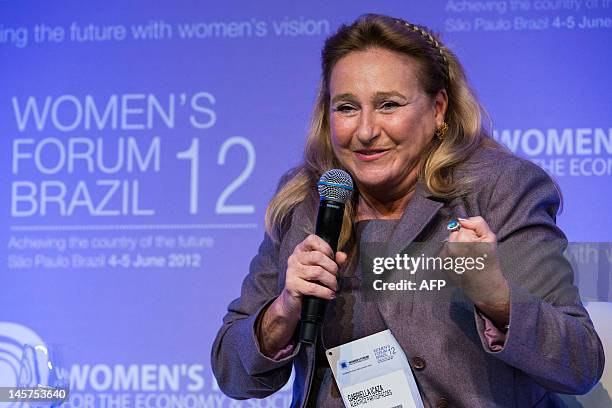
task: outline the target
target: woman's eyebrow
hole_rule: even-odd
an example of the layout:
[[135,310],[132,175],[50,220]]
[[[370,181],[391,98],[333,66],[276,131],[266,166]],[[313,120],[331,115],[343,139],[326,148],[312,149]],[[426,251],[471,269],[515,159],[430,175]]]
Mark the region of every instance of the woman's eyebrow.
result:
[[344,94],[339,94],[334,96],[331,100],[331,102],[332,104],[340,100],[355,100],[356,98],[353,94],[349,93],[342,93]]
[[407,99],[404,95],[397,91],[378,91],[380,92],[376,92],[372,100],[377,101],[383,99],[385,99],[391,97],[397,97],[401,98],[405,100]]
[[[377,91],[372,98],[372,101],[377,101],[388,98],[393,97],[398,97],[407,100],[407,99],[404,95],[397,91]],[[331,100],[332,104],[340,100],[349,100],[353,101],[357,99],[354,94],[350,93],[343,93],[334,96]]]

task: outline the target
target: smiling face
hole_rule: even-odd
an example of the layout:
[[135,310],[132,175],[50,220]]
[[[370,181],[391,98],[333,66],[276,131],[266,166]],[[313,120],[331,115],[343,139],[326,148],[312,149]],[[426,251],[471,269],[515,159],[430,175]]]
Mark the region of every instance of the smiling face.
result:
[[418,79],[418,63],[412,58],[385,49],[375,48],[370,50],[352,52],[340,59],[332,70],[329,83],[330,105],[330,126],[332,146],[336,156],[342,164],[353,176],[360,189],[365,193],[395,197],[408,193],[415,184],[421,156],[433,137],[436,128],[443,122],[447,101],[446,93],[442,90],[434,99],[425,93]]

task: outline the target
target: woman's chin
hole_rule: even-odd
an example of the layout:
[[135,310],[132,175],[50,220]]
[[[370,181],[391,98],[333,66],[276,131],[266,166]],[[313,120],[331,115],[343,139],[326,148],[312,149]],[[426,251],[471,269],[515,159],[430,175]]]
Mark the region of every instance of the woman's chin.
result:
[[374,192],[379,191],[383,191],[391,187],[391,183],[389,183],[388,178],[381,175],[371,175],[367,177],[356,177],[357,184],[358,184],[361,190],[369,191]]

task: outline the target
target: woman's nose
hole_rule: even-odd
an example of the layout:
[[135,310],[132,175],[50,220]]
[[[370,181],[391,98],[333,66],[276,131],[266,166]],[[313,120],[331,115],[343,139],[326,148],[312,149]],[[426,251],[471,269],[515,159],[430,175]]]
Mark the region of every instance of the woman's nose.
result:
[[375,113],[374,111],[369,111],[364,109],[361,113],[359,127],[357,130],[357,135],[360,142],[365,145],[371,144],[380,134],[380,128],[377,123]]

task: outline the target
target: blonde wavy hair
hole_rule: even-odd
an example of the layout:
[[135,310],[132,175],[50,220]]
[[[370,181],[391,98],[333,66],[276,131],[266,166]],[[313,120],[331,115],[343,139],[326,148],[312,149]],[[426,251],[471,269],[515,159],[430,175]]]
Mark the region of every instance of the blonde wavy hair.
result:
[[[443,138],[434,137],[423,155],[420,166],[419,179],[433,195],[441,199],[451,199],[467,191],[469,180],[454,180],[453,169],[465,160],[482,145],[497,145],[489,136],[489,127],[483,126],[484,111],[469,86],[463,68],[457,58],[428,28],[383,15],[368,14],[360,17],[352,24],[341,26],[336,33],[327,39],[322,50],[322,75],[306,143],[303,162],[286,175],[286,179],[268,205],[265,218],[266,230],[273,240],[279,240],[290,214],[295,206],[304,201],[316,203],[319,198],[315,185],[322,174],[332,168],[344,168],[333,152],[330,134],[330,105],[329,84],[331,73],[336,63],[349,53],[375,48],[380,48],[406,55],[417,61],[420,68],[419,79],[424,91],[433,98],[439,91],[446,90],[448,97],[448,107],[445,115],[448,131]],[[358,194],[358,190],[346,205],[342,231],[339,242],[339,249],[345,250],[353,243],[353,221],[355,217]]]

